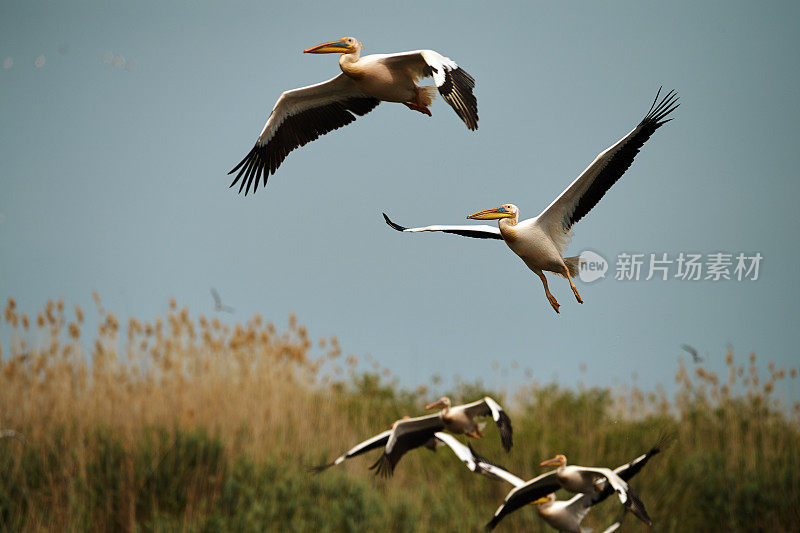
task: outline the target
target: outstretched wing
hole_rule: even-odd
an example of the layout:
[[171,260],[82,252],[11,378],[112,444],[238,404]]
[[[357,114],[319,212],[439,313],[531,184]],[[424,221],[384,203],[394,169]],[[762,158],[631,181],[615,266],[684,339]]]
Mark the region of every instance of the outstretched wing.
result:
[[523,485],[525,481],[507,470],[507,469],[477,454],[469,443],[468,448],[472,455],[475,462],[477,472],[496,480],[505,481],[515,487]]
[[478,126],[477,100],[473,93],[475,82],[474,78],[461,68],[452,60],[432,50],[418,50],[403,53],[367,56],[392,68],[403,68],[416,79],[432,76],[437,87],[444,100],[450,105],[470,130],[476,130]]
[[[627,482],[640,472],[642,468],[646,465],[651,458],[659,453],[669,446],[675,435],[668,433],[664,433],[659,438],[655,445],[647,452],[634,459],[630,462],[616,468],[612,471],[619,476],[623,481]],[[607,482],[600,491],[592,495],[592,505],[595,505],[603,501],[610,496],[614,494],[614,489]]]
[[568,243],[570,228],[590,211],[627,170],[644,144],[658,128],[671,120],[667,118],[679,105],[675,91],[671,91],[659,102],[660,88],[653,103],[645,118],[628,134],[615,144],[599,154],[591,164],[537,218],[538,222],[546,227],[551,236],[565,249]]
[[490,522],[486,525],[486,530],[493,530],[497,525],[506,515],[551,493],[555,492],[561,487],[556,475],[556,471],[552,471],[541,475],[511,490],[505,498],[503,504],[498,508]]
[[403,232],[424,232],[426,231],[450,233],[467,237],[503,240],[500,230],[496,227],[485,225],[460,225],[450,226],[438,225],[414,228],[409,228],[401,226],[392,221],[384,212],[383,216],[387,224],[394,229]]
[[358,444],[340,456],[332,462],[327,464],[311,467],[310,470],[316,473],[321,472],[333,466],[340,464],[344,461],[380,447],[384,447],[388,441],[392,431],[391,429],[385,431]]
[[442,443],[448,446],[453,452],[466,466],[471,471],[476,472],[476,463],[470,448],[466,446],[453,436],[444,432],[435,432],[435,438]]
[[228,174],[237,173],[230,187],[240,182],[239,193],[244,187],[246,196],[252,184],[254,194],[257,189],[259,180],[263,177],[263,183],[266,187],[268,175],[273,174],[291,151],[316,139],[320,136],[353,122],[357,116],[363,116],[376,107],[381,101],[362,92],[351,78],[341,74],[328,81],[313,85],[284,92],[275,105],[254,147]]
[[510,419],[499,404],[491,398],[487,396],[481,400],[468,404],[462,406],[468,415],[474,417],[491,416],[495,422],[500,432],[503,447],[508,452],[513,444],[513,432]]

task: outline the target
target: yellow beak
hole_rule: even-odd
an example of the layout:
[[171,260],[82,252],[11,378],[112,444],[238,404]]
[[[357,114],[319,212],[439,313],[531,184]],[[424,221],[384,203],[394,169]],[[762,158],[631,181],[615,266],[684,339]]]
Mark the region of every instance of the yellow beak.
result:
[[550,496],[544,496],[546,497],[542,497],[536,500],[531,502],[530,504],[533,505],[550,502],[549,497]]
[[353,47],[345,42],[343,38],[339,40],[325,43],[304,50],[303,53],[312,53],[316,54],[329,53],[349,53],[355,50]]
[[468,219],[485,220],[489,220],[505,218],[513,218],[514,216],[513,212],[506,208],[501,206],[502,207],[493,208],[480,211],[472,214],[466,217]]
[[444,406],[444,402],[440,400],[439,401],[429,404],[425,407],[425,410],[429,410],[437,407]]

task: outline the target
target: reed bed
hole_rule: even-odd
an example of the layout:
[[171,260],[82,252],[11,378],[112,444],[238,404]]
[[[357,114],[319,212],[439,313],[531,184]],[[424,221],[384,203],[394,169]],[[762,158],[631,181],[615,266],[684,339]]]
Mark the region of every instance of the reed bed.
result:
[[[315,531],[480,531],[502,500],[509,487],[468,472],[448,450],[418,450],[404,457],[391,481],[375,478],[367,468],[375,458],[361,457],[318,475],[309,474],[306,467],[328,461],[359,441],[385,429],[403,415],[418,415],[434,393],[427,384],[411,391],[397,386],[388,370],[343,354],[336,338],[313,340],[293,316],[282,333],[258,315],[241,324],[227,325],[214,318],[194,317],[172,299],[167,316],[147,322],[132,318],[124,325],[95,298],[100,318],[96,333],[89,335],[83,311],[51,300],[33,317],[20,312],[12,298],[6,303],[0,362],[0,429],[16,429],[27,440],[0,439],[0,530]],[[447,393],[456,401],[470,401],[488,393],[504,404],[513,420],[515,447],[503,453],[493,427],[486,428],[487,438],[474,444],[478,451],[525,478],[540,474],[539,461],[561,452],[577,464],[617,466],[644,452],[665,434],[672,443],[631,483],[651,512],[655,531],[791,531],[800,521],[800,405],[789,405],[774,391],[797,378],[798,367],[759,369],[754,353],[740,361],[731,350],[725,356],[727,374],[721,377],[701,366],[680,365],[676,372],[677,393],[581,388],[577,390],[533,382],[508,395],[486,389],[479,383],[458,383]],[[517,512],[502,523],[499,530],[548,531],[532,508]],[[620,513],[619,503],[610,499],[592,511],[583,523],[602,529]],[[643,532],[646,528],[628,516],[624,529]]]

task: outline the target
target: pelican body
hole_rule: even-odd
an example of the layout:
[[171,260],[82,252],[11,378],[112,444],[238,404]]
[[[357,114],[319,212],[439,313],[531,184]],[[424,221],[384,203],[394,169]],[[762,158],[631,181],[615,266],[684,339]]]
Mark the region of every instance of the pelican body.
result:
[[476,417],[492,415],[501,431],[501,437],[504,448],[508,451],[512,445],[512,433],[510,420],[500,406],[490,398],[486,397],[480,401],[451,408],[451,403],[449,397],[441,397],[438,401],[425,406],[426,410],[442,407],[439,416],[445,429],[451,433],[464,434],[473,438],[484,438],[479,424],[475,421]]
[[555,472],[556,477],[561,487],[573,493],[598,492],[601,490],[599,484],[603,478],[603,474],[593,469],[571,465],[567,465],[567,458],[560,454],[553,458],[542,462],[540,465],[545,466],[557,465]]
[[[475,85],[474,79],[453,61],[432,50],[421,50],[392,54],[379,54],[360,56],[364,46],[353,37],[344,37],[339,40],[321,44],[303,51],[312,54],[338,53],[341,74],[325,82],[284,92],[279,98],[253,148],[229,174],[237,173],[230,187],[241,181],[239,192],[244,188],[247,196],[252,184],[254,194],[262,177],[265,187],[268,175],[274,174],[289,152],[349,123],[371,111],[382,101],[402,103],[412,110],[431,116],[430,107],[438,91],[471,131],[478,128],[477,101],[472,91]],[[419,79],[432,76],[436,86],[421,87],[416,84]]]
[[643,120],[627,135],[597,156],[593,162],[542,212],[537,217],[519,221],[519,207],[510,203],[473,213],[466,219],[483,220],[498,220],[498,226],[480,225],[439,225],[411,228],[404,227],[391,221],[384,212],[383,216],[387,224],[395,230],[406,232],[441,232],[476,238],[503,240],[512,251],[541,279],[546,296],[554,310],[558,313],[560,305],[550,291],[544,271],[567,278],[577,302],[584,303],[573,281],[579,270],[579,257],[564,257],[565,253],[572,236],[572,227],[591,210],[632,164],[634,158],[644,144],[657,129],[672,119],[667,117],[679,106],[676,93],[672,91],[659,101],[660,90]]

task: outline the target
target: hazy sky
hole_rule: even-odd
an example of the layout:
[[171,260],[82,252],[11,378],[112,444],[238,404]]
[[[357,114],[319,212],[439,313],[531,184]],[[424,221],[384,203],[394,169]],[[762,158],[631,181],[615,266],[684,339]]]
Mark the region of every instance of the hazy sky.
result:
[[[14,296],[29,314],[53,297],[90,309],[93,289],[117,315],[150,319],[166,311],[170,294],[196,314],[213,314],[212,285],[236,311],[231,320],[247,320],[257,311],[281,327],[293,311],[315,338],[336,334],[347,353],[370,354],[411,387],[434,374],[514,387],[529,367],[537,379],[605,386],[630,383],[632,372],[646,389],[662,382],[671,389],[682,342],[692,344],[719,369],[728,344],[742,361],[750,351],[781,364],[798,364],[798,196],[800,4],[739,2],[440,2],[379,4],[374,2],[52,2],[4,2],[0,15],[0,299]],[[397,104],[383,104],[366,117],[291,154],[265,189],[244,198],[229,188],[228,172],[250,149],[281,91],[328,79],[339,72],[335,56],[303,56],[302,49],[345,35],[356,36],[371,54],[430,48],[454,59],[476,79],[481,129],[471,133],[441,98],[435,102],[431,119]],[[679,90],[681,104],[673,121],[654,134],[625,176],[576,228],[569,254],[593,249],[611,262],[606,280],[577,284],[586,304],[577,304],[565,280],[551,276],[550,287],[562,305],[559,316],[548,305],[539,280],[503,243],[436,234],[408,235],[394,232],[381,221],[382,210],[404,225],[465,223],[467,213],[509,202],[519,205],[523,218],[537,215],[596,155],[628,132],[644,115],[660,85]],[[613,273],[618,253],[761,253],[758,281],[616,281]]]

